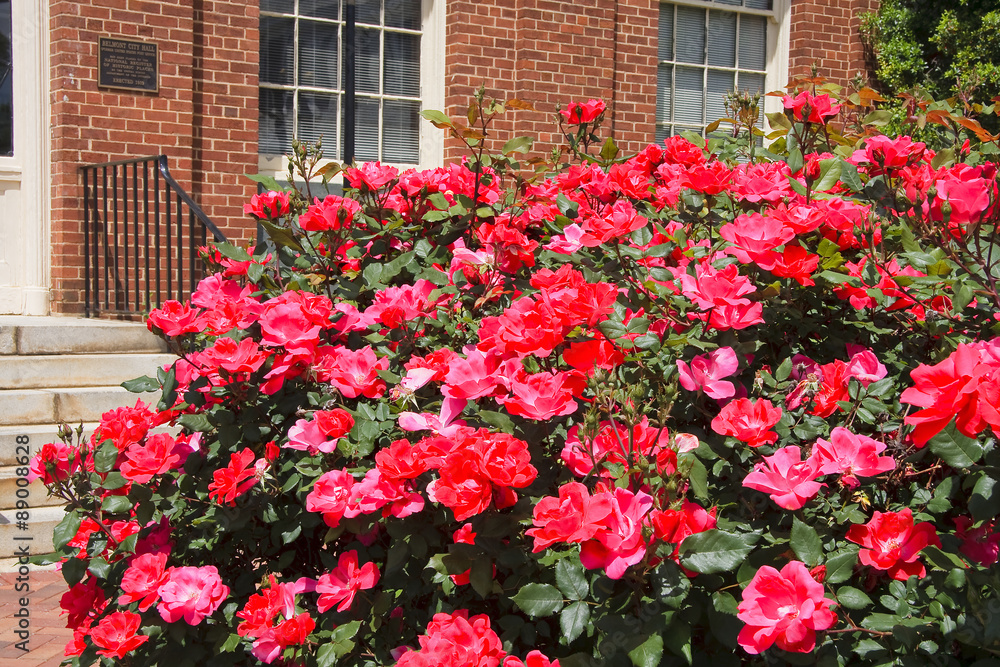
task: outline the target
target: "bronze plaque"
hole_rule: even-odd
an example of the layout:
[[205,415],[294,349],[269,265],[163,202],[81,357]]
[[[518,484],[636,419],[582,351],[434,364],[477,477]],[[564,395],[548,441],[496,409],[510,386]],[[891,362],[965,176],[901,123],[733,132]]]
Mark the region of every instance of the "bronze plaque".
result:
[[100,37],[99,42],[99,66],[98,87],[120,88],[150,92],[158,92],[158,44],[112,38]]

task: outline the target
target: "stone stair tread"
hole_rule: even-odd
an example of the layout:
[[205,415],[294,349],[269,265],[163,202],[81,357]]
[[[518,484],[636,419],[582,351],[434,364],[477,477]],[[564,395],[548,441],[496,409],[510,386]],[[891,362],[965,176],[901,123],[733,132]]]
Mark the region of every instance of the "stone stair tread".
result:
[[108,386],[116,380],[120,383],[144,375],[154,375],[156,369],[176,360],[175,355],[158,353],[135,353],[131,354],[96,354],[17,356],[5,358],[0,365],[0,389],[44,389],[58,384],[66,386],[83,387]]
[[145,404],[158,401],[159,393],[132,394],[120,386],[98,386],[94,387],[56,387],[41,389],[12,389],[0,390],[0,425],[8,426],[67,422],[73,424],[90,421],[98,421],[104,412],[126,405],[134,405],[140,398]]
[[0,316],[0,355],[13,355],[112,353],[141,352],[155,353],[168,351],[166,343],[150,332],[143,323],[62,317]]
[[[27,547],[32,555],[47,553],[53,551],[52,534],[54,527],[66,516],[63,506],[50,506],[48,507],[33,507],[29,509],[28,530],[18,529],[16,515],[17,510],[0,510],[0,550],[6,554],[12,554],[21,546]],[[15,537],[32,538],[19,540]]]

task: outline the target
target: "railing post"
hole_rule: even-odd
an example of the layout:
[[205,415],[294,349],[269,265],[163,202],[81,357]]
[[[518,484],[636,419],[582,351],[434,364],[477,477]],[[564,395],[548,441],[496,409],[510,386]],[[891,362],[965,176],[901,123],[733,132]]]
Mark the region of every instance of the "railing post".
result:
[[[217,242],[226,238],[169,173],[165,156],[159,155],[83,166],[84,204],[84,229],[85,315],[89,317],[103,312],[138,313],[162,305],[164,289],[168,299],[184,299],[198,279],[198,243],[204,243],[209,231]],[[142,196],[139,192],[139,169],[142,164]],[[149,171],[151,163],[154,170],[151,185]],[[131,165],[131,193],[129,187]]]

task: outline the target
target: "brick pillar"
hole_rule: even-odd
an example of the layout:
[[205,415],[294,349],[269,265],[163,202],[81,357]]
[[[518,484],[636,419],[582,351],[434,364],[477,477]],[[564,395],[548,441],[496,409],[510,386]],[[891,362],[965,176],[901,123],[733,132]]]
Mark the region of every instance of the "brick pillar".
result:
[[[562,141],[553,115],[569,102],[601,97],[609,106],[604,132],[612,132],[622,149],[635,152],[654,139],[655,123],[658,3],[653,0],[582,0],[575,2],[556,0],[485,0],[481,2],[452,2],[448,3],[446,54],[446,106],[448,115],[461,116],[478,85],[485,84],[488,94],[499,99],[519,98],[534,105],[535,111],[508,112],[495,128],[498,145],[513,136],[526,135],[536,137],[535,153],[545,154]],[[453,159],[465,153],[460,141],[446,141],[445,159]]]
[[[255,189],[241,177],[257,170],[257,4],[230,0],[50,0],[51,123],[52,127],[52,307],[55,312],[78,313],[83,311],[83,222],[81,165],[158,154],[167,154],[172,175],[229,237],[249,238],[254,224],[243,219],[241,204]],[[158,93],[98,88],[98,39],[101,35],[158,44],[159,53],[159,89]]]
[[791,8],[791,25],[789,57],[789,78],[793,79],[810,76],[813,67],[830,81],[843,85],[859,73],[866,74],[864,51],[859,32],[860,17],[863,13],[877,11],[879,0],[793,0]]

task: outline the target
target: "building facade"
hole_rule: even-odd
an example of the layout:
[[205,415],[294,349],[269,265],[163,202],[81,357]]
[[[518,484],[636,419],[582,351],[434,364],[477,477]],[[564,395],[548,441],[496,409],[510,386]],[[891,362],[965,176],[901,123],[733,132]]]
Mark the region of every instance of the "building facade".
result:
[[[87,215],[110,227],[112,215],[84,205],[84,165],[166,154],[171,174],[229,239],[242,243],[251,240],[256,230],[241,208],[258,187],[245,174],[283,174],[293,136],[309,142],[322,137],[326,158],[342,158],[345,0],[0,0],[0,312],[18,314],[83,313],[86,296],[85,270],[94,236],[84,236]],[[559,140],[553,113],[568,101],[602,97],[609,105],[607,127],[626,152],[685,129],[698,131],[723,114],[722,96],[731,89],[781,90],[791,78],[808,75],[814,66],[827,78],[842,83],[865,68],[857,27],[859,14],[876,8],[873,0],[355,0],[356,159],[430,168],[461,155],[461,149],[418,115],[425,108],[460,116],[480,84],[491,97],[528,101],[535,109],[507,115],[495,129],[498,136],[535,135],[535,150],[543,154]],[[101,85],[102,37],[156,48],[154,91]],[[140,202],[141,185],[123,203],[127,220],[130,197],[135,199],[131,221],[147,209]],[[137,265],[153,251],[138,248],[130,260]],[[135,184],[145,178],[132,171]]]

